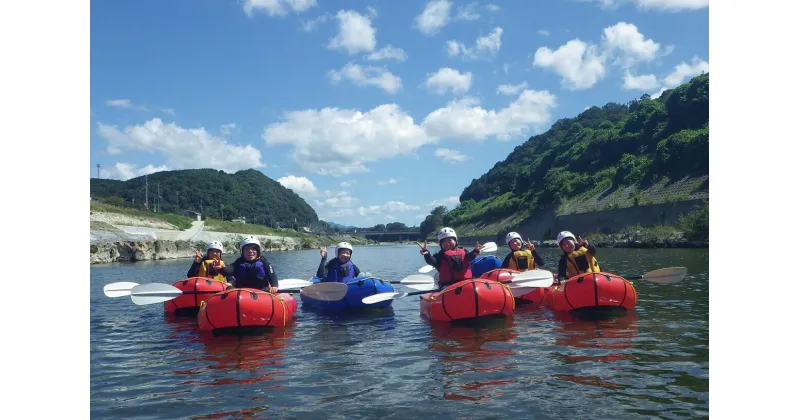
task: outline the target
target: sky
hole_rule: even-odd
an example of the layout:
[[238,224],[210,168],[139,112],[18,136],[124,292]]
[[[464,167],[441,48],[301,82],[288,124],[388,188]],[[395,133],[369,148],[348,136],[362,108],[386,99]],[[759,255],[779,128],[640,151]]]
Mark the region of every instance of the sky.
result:
[[312,206],[322,220],[360,227],[398,221],[414,227],[438,204],[454,208],[463,189],[532,136],[546,131],[557,119],[575,117],[587,108],[612,102],[625,103],[644,94],[655,96],[709,70],[709,0],[521,0],[465,1],[189,0],[91,1],[90,176],[108,178],[123,180],[164,170],[211,168],[231,172],[254,168],[296,192]]

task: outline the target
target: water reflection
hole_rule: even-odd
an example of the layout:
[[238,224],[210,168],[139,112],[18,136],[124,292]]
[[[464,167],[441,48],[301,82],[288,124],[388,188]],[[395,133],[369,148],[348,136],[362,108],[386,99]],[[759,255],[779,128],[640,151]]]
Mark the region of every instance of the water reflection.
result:
[[462,326],[445,323],[430,322],[432,340],[429,346],[430,350],[438,355],[438,364],[444,399],[451,400],[483,401],[504,394],[501,390],[503,386],[516,383],[514,371],[518,368],[512,357],[517,353],[510,346],[496,345],[498,343],[510,344],[517,336],[513,329],[514,323],[513,317],[486,320],[471,326]]

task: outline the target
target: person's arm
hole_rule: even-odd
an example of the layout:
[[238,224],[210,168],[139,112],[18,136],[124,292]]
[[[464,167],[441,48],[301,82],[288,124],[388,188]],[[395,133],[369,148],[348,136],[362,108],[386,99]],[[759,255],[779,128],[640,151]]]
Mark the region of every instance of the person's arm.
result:
[[510,262],[511,256],[512,258],[513,253],[509,253],[505,258],[502,263],[500,268],[504,268],[503,269],[509,268]]
[[430,252],[431,251],[426,250],[423,256],[426,263],[433,266],[437,269],[438,269],[438,253],[432,256]]
[[558,280],[563,280],[567,278],[567,261],[566,256],[562,256],[559,262],[558,271]]
[[197,277],[196,276],[199,270],[200,264],[199,262],[193,261],[193,263],[187,273],[187,278],[193,277]]
[[355,277],[359,277],[361,273],[360,269],[354,264],[353,263],[353,268]]
[[532,252],[537,268],[541,267],[545,267],[545,262],[541,256],[535,248]]
[[326,257],[322,257],[318,269],[316,273],[316,277],[321,279],[325,277],[326,275]]
[[279,284],[277,276],[273,267],[269,262],[265,262],[264,267],[266,280],[268,281],[268,285],[275,288],[279,288]]
[[588,252],[594,256],[595,254],[596,256],[596,247],[592,244],[587,242],[587,248]]
[[480,252],[479,249],[474,249],[468,253],[467,256],[467,262],[470,262],[474,260],[478,256]]

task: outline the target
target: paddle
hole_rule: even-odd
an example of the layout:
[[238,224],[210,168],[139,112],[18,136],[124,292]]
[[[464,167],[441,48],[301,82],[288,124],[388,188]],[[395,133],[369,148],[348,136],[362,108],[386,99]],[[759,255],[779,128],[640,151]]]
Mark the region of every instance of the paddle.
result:
[[671,284],[679,282],[683,280],[687,274],[688,270],[686,267],[671,267],[654,270],[646,273],[644,275],[631,277],[624,277],[628,280],[635,280],[640,279],[654,283],[665,284]]
[[131,295],[129,291],[140,284],[133,282],[118,282],[105,285],[103,290],[106,297],[118,297]]
[[329,301],[338,301],[345,297],[349,288],[345,283],[324,282],[311,285],[300,290],[300,294],[316,300]]
[[150,283],[148,284],[138,285],[132,288],[129,293],[134,304],[139,305],[148,305],[167,301],[175,298],[183,294],[183,291],[171,285],[159,283]]
[[[518,289],[518,292],[528,293],[535,288],[549,287],[553,282],[552,273],[546,270],[530,270],[516,276],[509,280],[501,281],[499,283],[512,284],[511,290]],[[361,303],[368,304],[376,303],[391,299],[404,297],[429,293],[437,288],[432,282],[425,284],[410,284],[408,287],[419,291],[406,293],[394,292],[389,292],[377,294],[363,298]],[[523,277],[522,275],[528,273],[528,275]]]
[[[485,252],[489,253],[492,252],[496,252],[498,249],[496,242],[489,242],[483,245],[482,245],[480,249],[482,253]],[[430,265],[425,265],[418,270],[418,272],[423,274],[428,273],[436,269]]]

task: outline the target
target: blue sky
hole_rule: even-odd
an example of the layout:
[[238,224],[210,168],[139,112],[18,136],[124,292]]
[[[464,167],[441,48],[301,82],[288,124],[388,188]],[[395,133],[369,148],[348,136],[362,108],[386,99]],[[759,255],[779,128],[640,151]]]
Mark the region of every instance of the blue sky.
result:
[[101,164],[101,178],[125,179],[166,169],[211,168],[232,172],[253,167],[297,192],[315,209],[321,219],[360,227],[397,221],[416,226],[435,205],[455,206],[463,189],[531,136],[547,130],[556,119],[576,116],[587,107],[612,102],[624,103],[645,93],[656,95],[708,69],[708,0],[418,1],[235,0],[95,1],[91,2],[91,177],[96,177],[96,164]]

